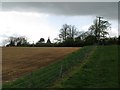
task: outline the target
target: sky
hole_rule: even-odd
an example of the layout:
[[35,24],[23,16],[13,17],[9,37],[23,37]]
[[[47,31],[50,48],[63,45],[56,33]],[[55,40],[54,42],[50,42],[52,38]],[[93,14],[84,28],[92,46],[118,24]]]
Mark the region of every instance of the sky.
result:
[[59,31],[64,23],[65,24],[75,25],[79,31],[87,31],[91,24],[92,26],[93,22],[93,21],[96,17],[97,16],[102,16],[111,23],[111,29],[109,32],[111,37],[116,36],[118,36],[118,3],[116,2],[4,2],[0,3],[1,8],[0,11],[0,45],[2,45],[4,40],[11,36],[25,36],[29,39],[27,40],[32,43],[34,40],[34,43],[38,41],[41,38],[45,38],[46,41],[48,38],[49,37],[50,38],[52,42],[54,42],[54,38],[58,37]]

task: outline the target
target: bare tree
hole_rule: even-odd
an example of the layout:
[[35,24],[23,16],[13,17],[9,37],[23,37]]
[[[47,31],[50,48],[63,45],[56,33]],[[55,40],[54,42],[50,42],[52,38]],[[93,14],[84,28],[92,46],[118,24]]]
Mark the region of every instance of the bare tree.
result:
[[76,38],[75,37],[78,33],[77,28],[73,25],[74,26],[70,25],[69,27],[69,31],[68,35],[70,35],[68,37],[72,39]]
[[95,36],[97,41],[95,41],[99,43],[100,39],[103,38],[108,34],[109,34],[108,31],[111,27],[109,26],[111,25],[108,21],[104,20],[102,20],[100,19],[104,17],[96,17],[98,18],[94,20],[93,25],[90,26],[89,29],[91,32],[91,34]]
[[63,39],[64,41],[68,38],[67,37],[68,32],[69,26],[70,25],[64,24],[62,28],[61,27],[59,37]]
[[73,25],[74,26],[70,25],[64,24],[62,28],[60,30],[59,38],[60,38],[64,41],[66,41],[68,39],[73,39],[73,41],[78,32],[76,27]]
[[9,45],[8,43],[7,46],[24,46],[28,44],[27,39],[26,37],[22,36],[20,37],[9,37],[7,41],[8,41]]

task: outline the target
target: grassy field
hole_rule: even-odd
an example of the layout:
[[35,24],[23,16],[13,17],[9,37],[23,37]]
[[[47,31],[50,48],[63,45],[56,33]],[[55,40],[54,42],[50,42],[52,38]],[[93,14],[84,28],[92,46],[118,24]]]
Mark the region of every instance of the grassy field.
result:
[[3,47],[2,50],[3,53],[2,54],[3,58],[2,63],[3,74],[2,79],[3,77],[3,82],[14,80],[31,72],[35,70],[41,69],[40,68],[48,65],[63,58],[67,55],[79,49],[80,48],[76,48],[68,47],[70,48],[64,47],[63,48],[61,47],[56,48],[58,47],[53,48],[55,47]]
[[[98,46],[94,52],[89,58],[87,63],[85,65],[84,64],[82,68],[79,66],[69,73],[70,74],[72,75],[68,75],[68,77],[65,77],[60,81],[56,84],[55,83],[54,87],[61,88],[115,88],[119,87],[118,74],[118,46],[116,45],[112,45],[114,46]],[[73,74],[70,73],[75,72],[74,74]],[[120,46],[119,49],[120,51]]]

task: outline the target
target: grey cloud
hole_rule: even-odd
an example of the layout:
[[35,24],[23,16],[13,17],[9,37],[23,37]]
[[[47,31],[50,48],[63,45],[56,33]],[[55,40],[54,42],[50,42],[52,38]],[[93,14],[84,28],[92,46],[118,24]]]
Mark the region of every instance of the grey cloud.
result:
[[118,18],[118,3],[116,2],[4,2],[3,1],[2,6],[3,11],[8,11],[12,10],[19,11],[26,11],[30,12],[29,11],[33,12],[46,13],[57,15],[73,16],[77,15],[75,16],[82,15],[96,15],[94,16],[99,15],[104,16],[108,18],[117,20]]
[[73,0],[75,1],[71,0],[0,0],[3,2],[119,2],[119,0]]
[[118,35],[120,35],[120,1],[118,4]]

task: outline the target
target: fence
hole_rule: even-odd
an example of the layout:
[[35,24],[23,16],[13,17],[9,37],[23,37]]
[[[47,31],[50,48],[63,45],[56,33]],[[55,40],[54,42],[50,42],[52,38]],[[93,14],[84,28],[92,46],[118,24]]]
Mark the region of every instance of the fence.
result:
[[28,88],[32,87],[33,88],[41,88],[48,87],[56,80],[63,77],[61,76],[66,73],[69,69],[81,62],[83,60],[84,60],[87,55],[92,51],[93,47],[93,46],[90,47],[84,47],[77,51],[72,53],[72,54],[66,57],[62,60],[60,60],[52,64],[48,65],[48,66],[41,69],[37,71],[31,73],[23,77],[18,79],[18,80],[8,83],[4,84],[3,87],[4,88]]

